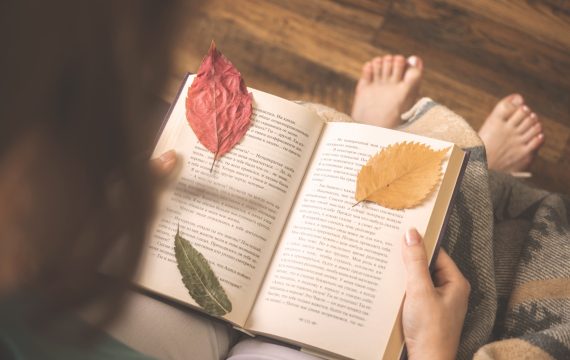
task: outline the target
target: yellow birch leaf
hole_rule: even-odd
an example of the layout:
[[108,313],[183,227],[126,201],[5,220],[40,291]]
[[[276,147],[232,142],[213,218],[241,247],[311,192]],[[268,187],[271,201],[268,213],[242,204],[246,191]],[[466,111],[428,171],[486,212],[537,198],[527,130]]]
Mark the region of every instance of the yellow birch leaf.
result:
[[435,188],[441,178],[441,164],[449,149],[433,150],[428,145],[412,142],[404,142],[391,145],[383,149],[377,154],[371,157],[361,169],[357,178],[355,198],[358,202],[365,201],[371,201],[387,208],[396,209],[412,208],[423,202]]

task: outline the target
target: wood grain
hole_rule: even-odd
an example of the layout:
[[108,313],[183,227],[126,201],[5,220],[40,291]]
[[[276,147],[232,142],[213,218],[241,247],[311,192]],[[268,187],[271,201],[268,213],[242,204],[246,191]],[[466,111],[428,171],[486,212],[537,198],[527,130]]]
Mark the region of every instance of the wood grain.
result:
[[209,0],[198,10],[187,10],[179,44],[174,54],[175,68],[165,97],[172,98],[185,72],[196,70],[212,39],[241,71],[248,85],[286,98],[320,102],[346,112],[350,112],[354,87],[364,62],[375,56],[391,53],[414,54],[421,56],[425,64],[422,93],[447,106],[467,119],[474,128],[479,128],[495,104],[504,96],[517,92],[524,96],[525,101],[541,118],[546,140],[531,168],[534,183],[550,190],[570,194],[570,79],[570,2],[554,0],[537,1],[453,0],[393,0],[385,1],[363,0],[249,0],[245,1]]

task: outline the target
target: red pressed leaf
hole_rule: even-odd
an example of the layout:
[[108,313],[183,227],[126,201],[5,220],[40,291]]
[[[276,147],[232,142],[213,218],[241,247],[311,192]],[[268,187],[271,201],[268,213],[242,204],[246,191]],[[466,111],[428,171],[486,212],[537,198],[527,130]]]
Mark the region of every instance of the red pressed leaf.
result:
[[198,73],[188,91],[186,102],[186,115],[188,122],[200,142],[210,151],[214,153],[213,168],[214,162],[230,150],[241,140],[249,128],[252,111],[252,94],[248,92],[240,73],[230,61],[217,50],[213,41],[199,68]]

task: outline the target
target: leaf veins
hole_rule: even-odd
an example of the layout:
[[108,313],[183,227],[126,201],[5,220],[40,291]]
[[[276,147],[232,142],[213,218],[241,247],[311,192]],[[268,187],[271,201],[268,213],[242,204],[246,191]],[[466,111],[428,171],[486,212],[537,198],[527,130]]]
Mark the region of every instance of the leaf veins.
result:
[[179,271],[182,276],[182,280],[190,295],[196,302],[201,307],[208,313],[215,316],[222,316],[232,311],[232,304],[214,272],[205,258],[201,253],[192,246],[190,242],[182,237],[178,231],[176,232],[174,245],[175,255]]
[[210,171],[212,171],[215,161],[233,148],[243,137],[249,128],[252,111],[252,94],[248,92],[240,73],[230,61],[217,50],[213,40],[208,53],[204,58],[200,66],[196,77],[188,90],[186,101],[186,118],[198,139],[210,152],[214,153],[214,157]]

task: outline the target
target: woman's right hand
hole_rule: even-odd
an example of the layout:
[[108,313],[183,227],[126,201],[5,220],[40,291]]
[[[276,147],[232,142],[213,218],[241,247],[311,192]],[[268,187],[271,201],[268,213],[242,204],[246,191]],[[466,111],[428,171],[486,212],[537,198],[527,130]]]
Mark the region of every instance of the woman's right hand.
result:
[[403,257],[407,273],[406,295],[403,310],[403,329],[409,360],[426,359],[455,359],[464,320],[466,315],[470,286],[456,265],[444,250],[440,248],[433,275],[433,282],[429,270],[428,261],[422,239],[417,230],[411,229],[406,233],[403,248]]

